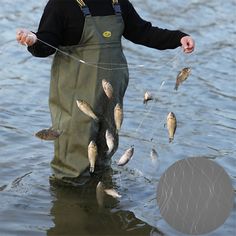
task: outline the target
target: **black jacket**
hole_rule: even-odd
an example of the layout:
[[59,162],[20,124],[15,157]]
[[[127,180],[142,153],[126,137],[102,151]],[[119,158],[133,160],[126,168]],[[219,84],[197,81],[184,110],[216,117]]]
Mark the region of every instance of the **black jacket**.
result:
[[[84,22],[84,17],[79,5],[76,0],[49,0],[45,8],[36,34],[38,38],[56,47],[61,46],[77,45],[79,42],[82,34]],[[128,0],[119,0],[121,6],[122,14],[125,26],[123,36],[127,39],[137,44],[145,45],[145,46],[161,50],[168,49],[174,49],[181,45],[180,43],[180,39],[187,34],[177,30],[170,30],[153,27],[151,23],[144,20],[138,15],[133,6]],[[104,16],[114,14],[114,11],[112,7],[112,0],[85,0],[85,2],[88,6],[93,16]],[[54,53],[56,50],[52,48],[38,41],[37,43],[27,49],[35,56],[38,57],[46,57]]]

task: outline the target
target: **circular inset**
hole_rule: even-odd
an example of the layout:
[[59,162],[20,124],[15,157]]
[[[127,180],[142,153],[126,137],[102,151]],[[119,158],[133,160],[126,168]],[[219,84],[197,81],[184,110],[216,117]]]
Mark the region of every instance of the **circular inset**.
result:
[[214,162],[205,158],[198,157],[196,158],[189,158],[178,161],[167,169],[160,179],[157,190],[157,201],[161,215],[167,223],[175,229],[183,233],[195,235],[204,234],[211,232],[223,224],[228,217],[233,207],[233,189],[231,181],[225,170],[221,166]]

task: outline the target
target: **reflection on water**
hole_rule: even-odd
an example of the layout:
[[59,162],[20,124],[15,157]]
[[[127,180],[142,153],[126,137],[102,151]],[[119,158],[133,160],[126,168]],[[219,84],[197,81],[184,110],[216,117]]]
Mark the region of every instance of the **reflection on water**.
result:
[[[32,0],[25,1],[21,0],[13,1],[1,0],[0,17],[1,36],[0,41],[0,199],[0,235],[34,236],[41,235],[87,235],[163,235],[183,235],[170,227],[160,217],[156,199],[157,184],[163,172],[175,162],[187,157],[204,157],[220,164],[231,177],[234,188],[236,190],[236,147],[235,143],[236,101],[235,39],[236,33],[236,5],[234,0],[225,1],[181,0],[160,0],[153,5],[153,0],[141,1],[132,1],[140,15],[161,27],[173,29],[178,28],[193,35],[197,43],[196,51],[191,55],[184,55],[180,49],[161,51],[146,48],[124,40],[124,51],[128,61],[130,70],[130,80],[124,102],[125,115],[120,135],[120,146],[112,161],[112,171],[102,178],[107,187],[113,187],[123,196],[117,200],[106,195],[104,208],[99,208],[96,199],[96,185],[99,179],[95,178],[84,187],[72,188],[47,182],[51,172],[49,164],[53,155],[53,143],[39,140],[34,135],[37,131],[51,126],[48,102],[51,58],[34,58],[21,46],[15,42],[15,32],[18,27],[25,27],[35,31],[47,0],[36,1]],[[236,207],[221,228],[207,235],[211,236],[235,235]],[[168,142],[167,131],[164,125],[167,115],[171,110],[177,117],[178,125],[174,141],[170,146]],[[177,73],[184,67],[190,67],[192,71],[188,79],[176,93],[174,86]],[[126,149],[133,144],[135,148],[133,159],[125,167],[117,167],[116,162]],[[143,105],[143,95],[147,89],[156,97],[156,102],[150,101],[147,105]],[[153,147],[159,152],[157,162],[153,163],[149,153]]]
[[[155,235],[163,235],[161,232],[144,222],[136,218],[133,212],[121,210],[118,206],[118,201],[111,197],[105,196],[103,207],[99,207],[96,196],[96,188],[97,184],[100,179],[93,177],[90,182],[83,186],[75,187],[64,186],[58,183],[51,183],[50,192],[53,198],[52,207],[50,213],[53,218],[54,226],[46,231],[48,236],[65,235],[74,235],[76,231],[81,235],[149,235],[155,231]],[[112,173],[106,173],[106,176],[103,176],[102,181],[105,185],[112,187]]]

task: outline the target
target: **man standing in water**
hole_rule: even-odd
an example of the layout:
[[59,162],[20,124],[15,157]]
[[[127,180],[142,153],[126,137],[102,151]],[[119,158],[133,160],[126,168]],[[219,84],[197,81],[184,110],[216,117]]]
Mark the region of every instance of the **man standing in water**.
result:
[[[133,6],[128,0],[49,0],[44,10],[37,33],[33,33],[25,29],[19,29],[16,36],[18,42],[24,45],[27,44],[29,52],[36,57],[46,57],[55,53],[51,71],[51,79],[49,103],[53,128],[63,132],[55,141],[55,154],[51,163],[55,178],[65,180],[65,179],[76,180],[89,169],[93,171],[95,162],[95,172],[102,170],[118,148],[118,127],[122,122],[122,112],[123,98],[129,81],[127,63],[122,51],[121,36],[135,43],[160,50],[176,48],[182,46],[184,53],[191,53],[194,49],[194,41],[189,35],[177,30],[170,30],[153,27],[151,23],[144,20],[138,15]],[[108,151],[105,135],[108,131],[114,142],[113,149]],[[111,96],[108,96],[108,89]]]

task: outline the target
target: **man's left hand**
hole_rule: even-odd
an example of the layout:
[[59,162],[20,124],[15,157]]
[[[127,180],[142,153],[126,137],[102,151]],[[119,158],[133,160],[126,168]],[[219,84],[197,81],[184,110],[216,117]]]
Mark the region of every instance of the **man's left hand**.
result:
[[195,43],[193,39],[191,39],[193,38],[189,36],[186,36],[182,37],[180,42],[181,42],[183,50],[185,53],[189,53],[193,52],[195,47]]

